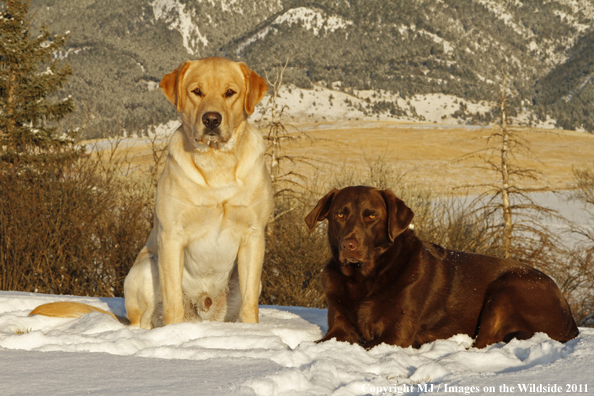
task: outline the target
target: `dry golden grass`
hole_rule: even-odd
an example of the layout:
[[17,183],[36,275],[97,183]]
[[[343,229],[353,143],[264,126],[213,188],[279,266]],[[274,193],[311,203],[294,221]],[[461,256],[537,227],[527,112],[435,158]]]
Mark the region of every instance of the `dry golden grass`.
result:
[[[465,193],[463,186],[494,181],[494,176],[477,167],[484,164],[479,158],[472,158],[460,161],[461,158],[486,147],[487,138],[496,127],[441,126],[433,124],[418,124],[384,121],[352,121],[348,122],[329,122],[313,124],[296,124],[297,128],[316,140],[312,143],[306,139],[283,146],[284,154],[308,156],[320,159],[329,164],[316,171],[319,175],[336,175],[336,167],[365,168],[368,161],[372,162],[380,156],[406,173],[406,178],[421,187],[431,188],[435,193]],[[535,169],[542,173],[538,183],[526,181],[522,186],[558,190],[570,188],[573,168],[582,168],[592,163],[594,156],[594,135],[570,131],[546,130],[527,128],[520,128],[521,136],[527,140],[527,145],[532,149],[532,159],[520,154],[518,160],[521,167]],[[133,172],[153,164],[150,142],[146,140],[127,145],[122,143],[120,152],[125,153],[129,160],[126,164]],[[313,174],[314,170],[310,168],[298,169],[303,175]]]
[[[494,132],[493,128],[446,127],[427,124],[406,124],[394,122],[359,122],[345,129],[345,123],[334,125],[330,123],[324,124],[322,128],[313,124],[297,125],[300,129],[307,132],[312,138],[321,139],[313,144],[305,141],[286,148],[287,152],[318,157],[335,164],[363,166],[365,162],[382,155],[387,162],[397,165],[399,169],[405,172],[408,180],[413,180],[421,187],[428,187],[437,193],[465,191],[458,189],[464,185],[483,183],[495,177],[479,167],[485,163],[478,158],[460,159],[487,146],[487,137]],[[522,128],[521,134],[532,151],[532,159],[518,154],[519,166],[534,169],[541,172],[541,181],[537,183],[527,183],[526,187],[545,187],[552,190],[557,190],[570,188],[573,167],[581,168],[594,160],[594,135],[569,131],[554,131]]]

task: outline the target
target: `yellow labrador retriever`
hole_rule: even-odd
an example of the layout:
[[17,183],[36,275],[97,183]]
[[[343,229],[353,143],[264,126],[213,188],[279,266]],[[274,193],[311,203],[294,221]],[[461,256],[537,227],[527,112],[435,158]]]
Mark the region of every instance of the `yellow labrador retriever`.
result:
[[[185,62],[161,80],[160,87],[181,116],[182,123],[169,140],[169,153],[158,185],[153,229],[145,246],[139,254],[124,283],[125,307],[131,325],[149,328],[185,321],[227,321],[258,322],[258,300],[261,289],[260,279],[264,255],[264,229],[272,211],[272,186],[264,160],[265,145],[259,132],[246,120],[268,89],[265,80],[244,64],[216,57]],[[31,313],[54,316],[55,310],[64,316],[64,312],[52,304],[35,308]]]

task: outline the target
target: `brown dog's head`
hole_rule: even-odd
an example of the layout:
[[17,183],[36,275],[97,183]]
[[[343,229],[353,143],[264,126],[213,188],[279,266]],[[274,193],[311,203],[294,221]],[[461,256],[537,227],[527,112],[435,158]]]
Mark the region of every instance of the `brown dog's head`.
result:
[[370,187],[359,186],[345,188],[341,190],[333,190],[323,197],[305,219],[310,231],[314,229],[317,222],[328,219],[328,235],[333,255],[343,265],[343,272],[352,272],[347,267],[361,267],[364,275],[369,274],[375,266],[376,259],[388,249],[397,236],[406,230],[414,217],[412,210],[390,190],[381,190]]
[[211,57],[193,61],[186,61],[179,67],[162,78],[160,86],[168,100],[176,106],[178,113],[182,115],[183,128],[196,149],[221,148],[233,137],[234,133],[254,110],[255,105],[260,101],[268,89],[265,80],[243,63],[217,57]]

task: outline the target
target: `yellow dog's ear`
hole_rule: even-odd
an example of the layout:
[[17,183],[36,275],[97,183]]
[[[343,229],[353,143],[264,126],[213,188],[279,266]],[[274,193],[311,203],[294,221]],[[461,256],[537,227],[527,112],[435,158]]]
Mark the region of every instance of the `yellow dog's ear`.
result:
[[180,95],[181,88],[184,75],[190,64],[189,60],[184,62],[184,63],[170,73],[166,74],[161,80],[159,85],[162,90],[167,98],[172,104],[176,106],[178,113],[182,107],[183,96],[185,95]]
[[268,90],[268,85],[264,79],[251,69],[245,63],[241,62],[239,64],[243,72],[246,83],[246,93],[244,101],[244,108],[247,114],[250,115],[254,112],[255,107],[260,101],[264,95]]

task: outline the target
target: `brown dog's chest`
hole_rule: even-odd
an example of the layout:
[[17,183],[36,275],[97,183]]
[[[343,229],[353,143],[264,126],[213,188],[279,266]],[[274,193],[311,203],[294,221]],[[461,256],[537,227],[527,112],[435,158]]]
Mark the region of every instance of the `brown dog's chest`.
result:
[[467,290],[462,296],[457,290],[465,280],[457,277],[461,268],[448,260],[442,261],[445,256],[436,257],[428,251],[420,250],[403,269],[388,271],[367,278],[355,273],[343,278],[345,286],[341,304],[350,305],[345,311],[350,313],[349,319],[364,342],[373,341],[380,334],[393,331],[409,334],[411,338],[403,345],[412,345],[416,347],[439,338],[446,338],[459,333],[465,333],[472,336],[476,328],[476,318],[479,314],[485,286],[477,284],[472,292]]

